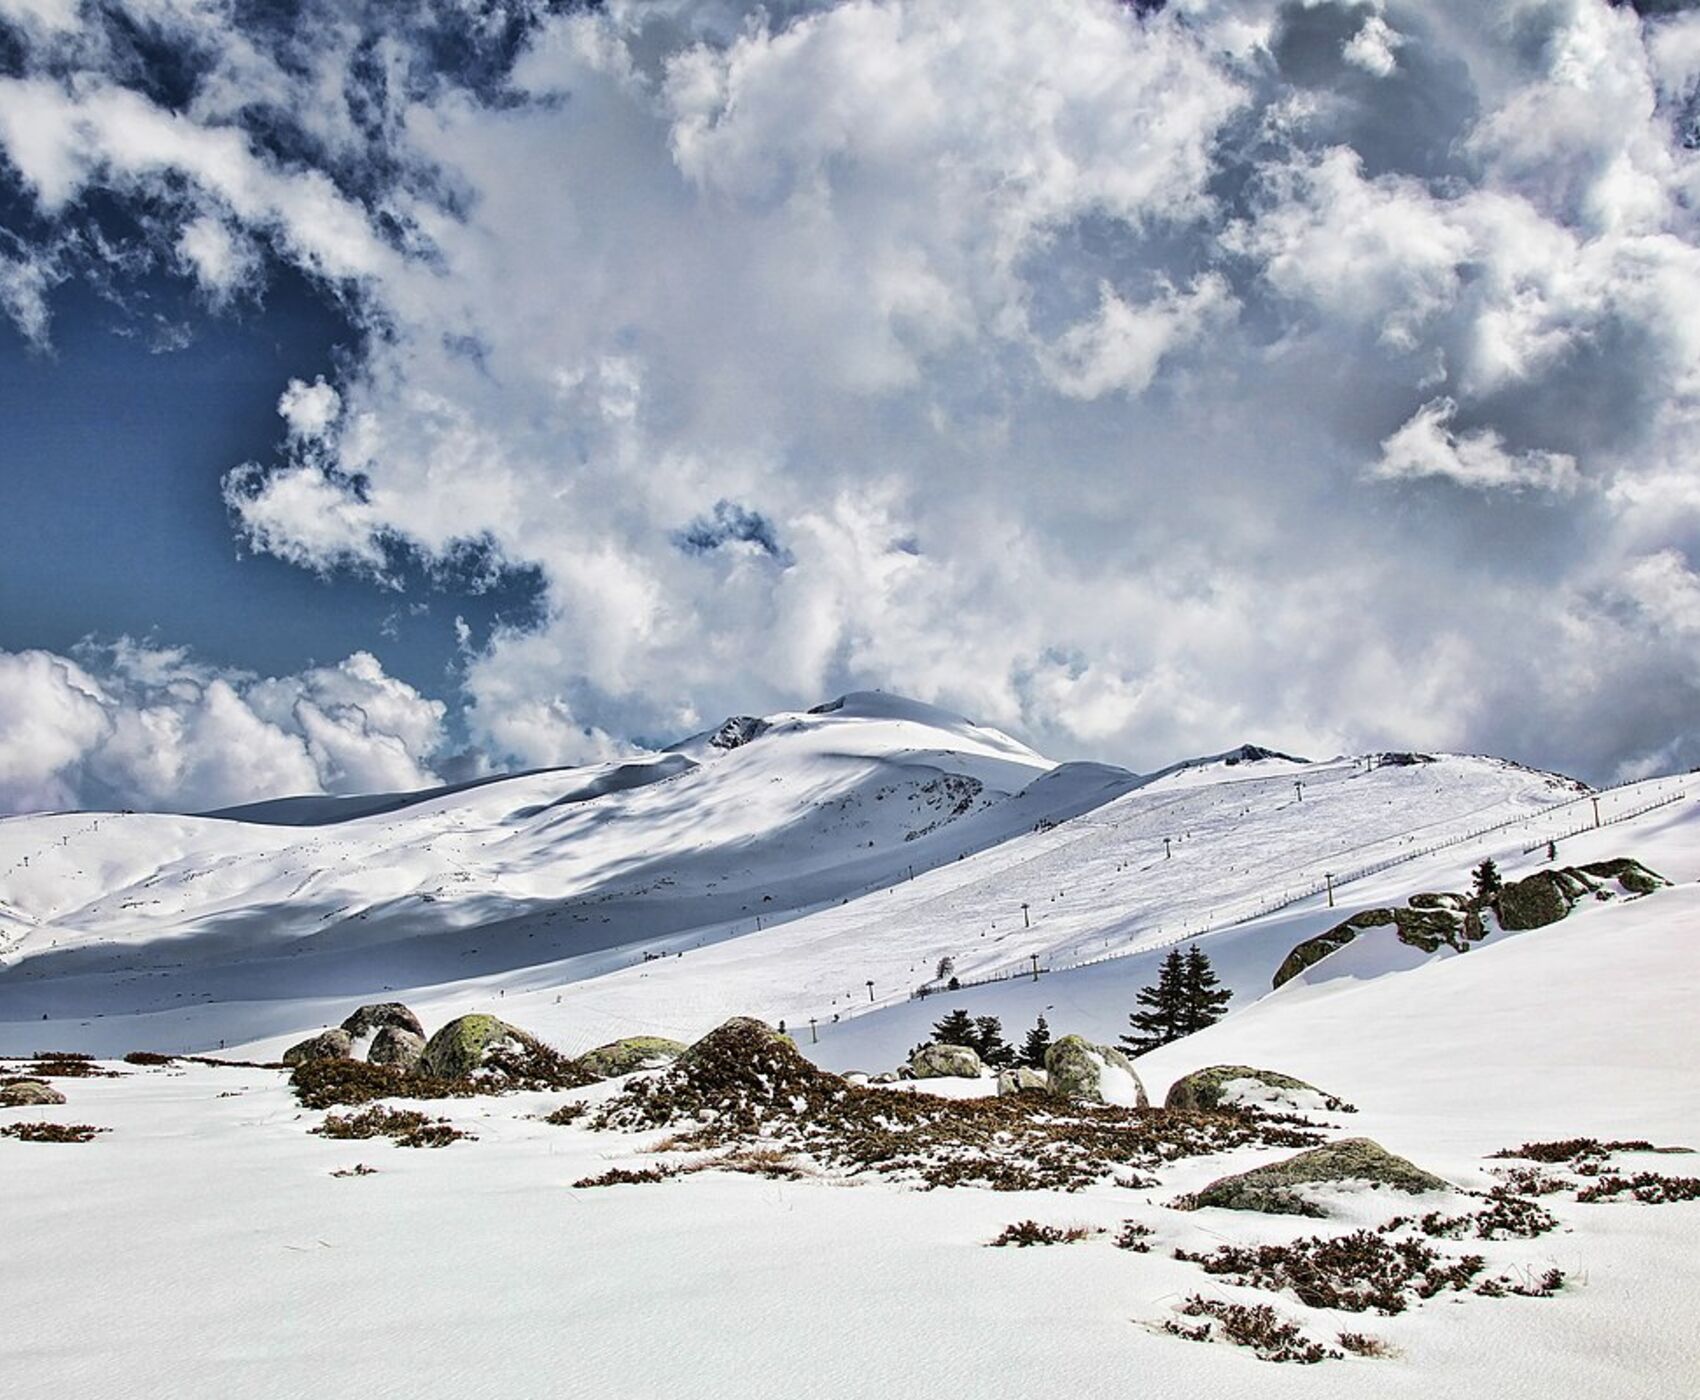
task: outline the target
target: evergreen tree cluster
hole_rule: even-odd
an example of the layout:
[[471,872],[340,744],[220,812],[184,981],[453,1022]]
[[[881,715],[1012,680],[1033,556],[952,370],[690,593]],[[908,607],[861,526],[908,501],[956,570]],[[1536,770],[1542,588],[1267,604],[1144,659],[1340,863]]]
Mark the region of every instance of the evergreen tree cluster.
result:
[[993,1016],[972,1017],[960,1008],[952,1011],[934,1026],[933,1043],[959,1045],[974,1049],[984,1064],[997,1069],[1011,1068],[1019,1064],[1043,1069],[1045,1053],[1050,1044],[1050,1033],[1043,1015],[1027,1034],[1020,1050],[1005,1041],[1000,1018]]
[[1140,1009],[1129,1016],[1132,1033],[1120,1039],[1136,1055],[1161,1047],[1219,1021],[1232,993],[1221,985],[1207,955],[1193,943],[1184,954],[1178,947],[1171,950],[1160,967],[1157,984],[1143,988],[1136,997]]

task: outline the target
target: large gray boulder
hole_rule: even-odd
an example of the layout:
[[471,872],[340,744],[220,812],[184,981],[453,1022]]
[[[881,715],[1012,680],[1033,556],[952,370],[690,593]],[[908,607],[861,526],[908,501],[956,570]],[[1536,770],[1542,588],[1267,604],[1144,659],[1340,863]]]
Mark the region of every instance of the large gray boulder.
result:
[[1301,1080],[1277,1072],[1240,1065],[1218,1065],[1196,1071],[1174,1082],[1165,1099],[1165,1109],[1206,1112],[1234,1108],[1254,1108],[1287,1112],[1354,1112],[1351,1105]]
[[436,1032],[426,1044],[418,1066],[421,1071],[436,1078],[457,1079],[478,1073],[491,1054],[501,1051],[518,1054],[538,1048],[541,1043],[528,1033],[488,1014],[471,1014],[455,1019]]
[[610,1079],[643,1070],[660,1068],[676,1060],[687,1048],[683,1043],[662,1037],[650,1036],[632,1036],[600,1046],[578,1057],[578,1066],[597,1079]]
[[367,1060],[373,1064],[390,1066],[403,1070],[413,1070],[419,1063],[427,1046],[423,1035],[407,1028],[386,1024],[378,1030],[367,1053]]
[[998,1096],[1008,1096],[1028,1092],[1044,1092],[1048,1086],[1048,1077],[1045,1072],[1026,1066],[1003,1070],[998,1076]]
[[1287,1159],[1213,1182],[1195,1195],[1194,1204],[1242,1211],[1324,1217],[1327,1211],[1300,1191],[1303,1186],[1365,1182],[1413,1194],[1451,1189],[1448,1182],[1391,1153],[1369,1138],[1351,1138],[1314,1148]]
[[316,1061],[352,1058],[353,1040],[348,1032],[340,1028],[333,1028],[299,1042],[284,1052],[282,1062],[290,1067]]
[[984,1068],[978,1053],[970,1047],[948,1044],[931,1044],[918,1049],[909,1061],[909,1070],[914,1079],[924,1079],[955,1077],[978,1078]]
[[43,1081],[25,1079],[0,1085],[0,1107],[46,1106],[65,1103],[67,1098],[60,1092]]
[[1065,1035],[1051,1044],[1046,1055],[1046,1070],[1049,1092],[1055,1096],[1088,1102],[1129,1107],[1146,1107],[1150,1104],[1143,1085],[1129,1058],[1117,1048],[1089,1043],[1078,1035]]
[[385,1027],[392,1027],[410,1032],[424,1040],[424,1028],[416,1015],[406,1005],[399,1003],[376,1003],[361,1006],[344,1021],[341,1028],[356,1040],[367,1037]]

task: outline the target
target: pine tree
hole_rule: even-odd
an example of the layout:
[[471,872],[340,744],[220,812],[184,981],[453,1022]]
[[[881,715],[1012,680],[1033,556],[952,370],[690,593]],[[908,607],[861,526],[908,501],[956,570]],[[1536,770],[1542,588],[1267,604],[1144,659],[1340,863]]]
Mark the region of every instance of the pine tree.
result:
[[1051,1037],[1045,1017],[1041,1014],[1033,1028],[1027,1033],[1022,1049],[1020,1059],[1022,1064],[1035,1069],[1045,1069],[1045,1057],[1051,1043]]
[[1474,887],[1477,898],[1484,903],[1491,903],[1503,888],[1503,883],[1495,863],[1491,858],[1486,858],[1473,872]]
[[1189,948],[1185,960],[1182,987],[1182,1034],[1190,1034],[1219,1021],[1232,994],[1228,989],[1222,988],[1208,956],[1194,943]]
[[940,1022],[935,1024],[933,1033],[934,1043],[967,1046],[974,1046],[977,1036],[975,1023],[965,1010],[959,1008],[950,1012]]
[[998,1068],[1006,1067],[1015,1063],[1015,1052],[1005,1041],[1002,1034],[1001,1021],[996,1016],[983,1016],[975,1019],[976,1039],[972,1043],[986,1065]]
[[1186,961],[1179,948],[1173,948],[1160,966],[1158,984],[1142,988],[1137,996],[1137,1003],[1148,1010],[1132,1012],[1128,1018],[1134,1034],[1121,1037],[1122,1043],[1137,1054],[1168,1044],[1185,1033],[1182,1027],[1184,1022],[1183,1001],[1186,971]]

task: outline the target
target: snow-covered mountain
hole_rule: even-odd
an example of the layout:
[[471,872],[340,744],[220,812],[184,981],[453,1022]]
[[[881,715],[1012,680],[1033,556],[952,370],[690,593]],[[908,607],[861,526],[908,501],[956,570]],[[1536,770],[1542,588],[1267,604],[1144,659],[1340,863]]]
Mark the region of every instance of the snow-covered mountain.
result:
[[458,982],[674,937],[694,944],[751,931],[810,907],[850,899],[1087,810],[1132,787],[1134,775],[1098,764],[1055,764],[1004,734],[929,705],[866,692],[806,712],[736,719],[660,753],[586,769],[550,770],[427,792],[355,798],[289,798],[203,816],[104,813],[19,817],[0,824],[0,1021],[173,1011],[210,1001],[278,1000]]
[[[56,1041],[114,1050],[272,1043],[319,1024],[348,999],[393,993],[443,1013],[494,1005],[572,1050],[637,1031],[693,1036],[730,1013],[815,1023],[829,1058],[871,1051],[855,1018],[875,1013],[895,1034],[926,1007],[911,995],[938,987],[941,959],[961,982],[1114,960],[1106,985],[1139,975],[1175,939],[1208,935],[1241,996],[1261,986],[1316,908],[1327,877],[1349,901],[1355,876],[1487,829],[1569,811],[1587,791],[1569,780],[1490,758],[1389,754],[1311,762],[1250,745],[1141,776],[1103,764],[1056,764],[1002,733],[932,706],[882,693],[856,693],[806,712],[735,718],[662,751],[592,768],[540,771],[426,792],[353,798],[287,798],[201,816],[87,812],[0,821],[0,1045],[39,1040],[41,1019],[65,1023]],[[1300,911],[1250,951],[1238,924],[1297,899]]]

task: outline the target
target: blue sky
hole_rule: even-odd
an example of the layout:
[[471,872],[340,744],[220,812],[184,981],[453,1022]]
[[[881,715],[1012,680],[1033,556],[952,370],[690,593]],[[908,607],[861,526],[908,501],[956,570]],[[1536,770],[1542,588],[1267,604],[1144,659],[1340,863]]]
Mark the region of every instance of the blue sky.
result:
[[853,687],[899,690],[1009,729],[1049,753],[1149,767],[1250,741],[1310,755],[1381,748],[1491,751],[1603,781],[1700,763],[1700,223],[1700,11],[1589,0],[1197,0],[1135,7],[1112,0],[878,0],[333,3],[329,0],[0,0],[0,428],[8,509],[0,542],[0,811],[56,806],[205,807],[278,793],[415,785],[494,767],[596,762],[745,713],[808,705]]

